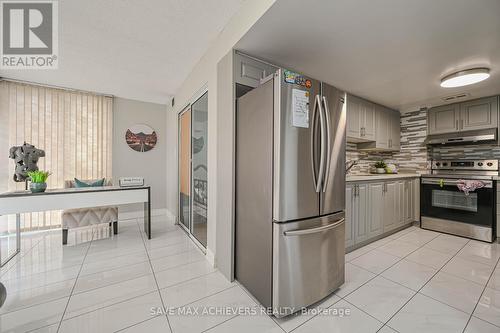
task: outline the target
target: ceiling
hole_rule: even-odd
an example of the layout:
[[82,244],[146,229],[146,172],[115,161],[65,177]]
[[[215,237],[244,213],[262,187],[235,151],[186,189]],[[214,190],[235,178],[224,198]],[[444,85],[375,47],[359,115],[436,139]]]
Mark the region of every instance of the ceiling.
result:
[[0,76],[9,78],[109,94],[121,97],[165,104],[181,85],[197,62],[233,15],[240,7],[244,0],[105,0],[59,0],[59,70],[0,70]]
[[[402,110],[446,103],[440,98],[462,92],[470,93],[469,98],[500,94],[500,0],[338,0],[333,1],[317,0],[308,0],[306,6],[304,0],[278,0],[239,42],[237,48],[247,53],[279,65],[302,72],[352,93],[387,106]],[[491,78],[481,83],[465,87],[449,89],[441,88],[439,84],[442,77],[459,69],[483,66],[491,68]]]

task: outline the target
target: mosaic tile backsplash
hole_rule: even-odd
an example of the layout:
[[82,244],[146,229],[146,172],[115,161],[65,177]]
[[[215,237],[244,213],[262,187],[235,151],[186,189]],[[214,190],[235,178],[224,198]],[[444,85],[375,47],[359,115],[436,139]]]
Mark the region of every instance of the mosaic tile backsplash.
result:
[[500,159],[500,146],[497,144],[484,144],[455,146],[442,146],[428,147],[424,144],[427,133],[427,109],[420,109],[420,110],[403,113],[400,118],[401,122],[401,151],[396,153],[388,152],[370,152],[357,150],[356,144],[347,143],[346,152],[347,161],[357,160],[358,164],[351,169],[350,174],[368,173],[375,162],[382,159],[388,163],[393,163],[399,168],[400,172],[407,172],[426,173],[430,167],[430,161],[433,159]]

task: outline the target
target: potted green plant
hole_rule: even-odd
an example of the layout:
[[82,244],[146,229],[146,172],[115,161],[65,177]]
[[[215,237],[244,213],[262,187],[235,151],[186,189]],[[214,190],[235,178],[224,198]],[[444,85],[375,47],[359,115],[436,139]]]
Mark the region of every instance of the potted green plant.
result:
[[386,163],[382,160],[379,161],[375,163],[376,172],[380,174],[382,174],[386,172],[385,167],[386,169],[386,165],[387,167]]
[[36,171],[32,171],[28,172],[28,175],[31,181],[30,185],[30,189],[32,193],[36,193],[45,192],[45,191],[47,187],[46,181],[49,176],[51,173],[47,171],[38,170]]

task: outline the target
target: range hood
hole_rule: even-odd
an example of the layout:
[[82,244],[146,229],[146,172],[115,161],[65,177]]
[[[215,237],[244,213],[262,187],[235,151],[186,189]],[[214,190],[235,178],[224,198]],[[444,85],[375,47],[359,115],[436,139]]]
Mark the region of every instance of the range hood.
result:
[[497,129],[487,129],[483,130],[478,130],[466,131],[454,133],[442,134],[428,135],[425,141],[426,145],[443,145],[458,144],[475,143],[493,141],[497,141]]

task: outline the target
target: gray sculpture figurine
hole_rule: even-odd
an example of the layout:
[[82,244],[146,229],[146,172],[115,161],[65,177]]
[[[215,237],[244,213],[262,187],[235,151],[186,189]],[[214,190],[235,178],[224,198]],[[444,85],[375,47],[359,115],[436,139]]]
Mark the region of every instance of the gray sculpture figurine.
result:
[[27,172],[33,171],[37,171],[38,169],[37,163],[40,157],[45,157],[45,153],[44,150],[38,149],[34,146],[25,142],[22,146],[15,146],[10,148],[9,154],[9,158],[14,159],[15,163],[15,172],[13,178],[15,182],[23,182],[27,180],[28,176]]

